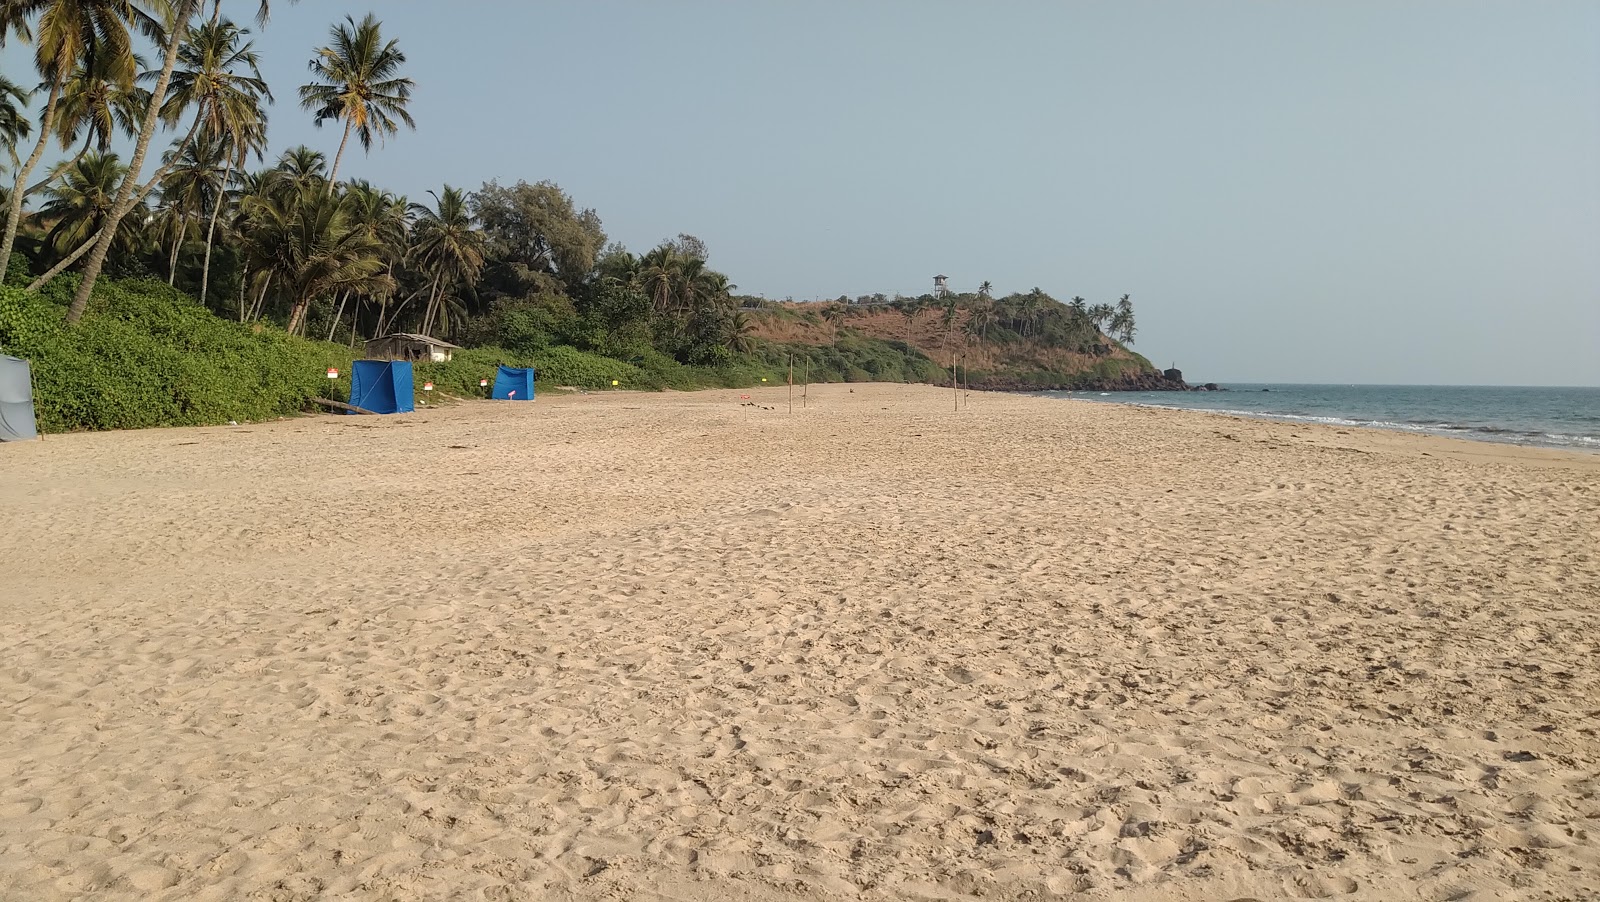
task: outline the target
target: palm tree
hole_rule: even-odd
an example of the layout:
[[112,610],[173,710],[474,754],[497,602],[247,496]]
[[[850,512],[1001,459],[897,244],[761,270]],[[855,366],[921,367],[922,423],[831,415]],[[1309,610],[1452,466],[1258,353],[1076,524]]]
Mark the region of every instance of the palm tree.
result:
[[382,246],[364,230],[352,227],[342,199],[319,190],[305,190],[293,198],[280,191],[252,206],[245,248],[266,291],[266,285],[275,284],[291,305],[286,329],[292,333],[302,331],[311,303],[331,292],[343,290],[380,290],[389,283],[389,277],[383,273]]
[[299,145],[285,151],[280,157],[276,167],[277,171],[285,176],[287,184],[292,186],[296,191],[311,185],[324,186],[328,181],[326,167],[327,163],[325,155],[304,145]]
[[32,124],[26,113],[26,107],[31,94],[0,74],[0,142],[14,167],[21,164],[16,152],[16,145],[31,133]]
[[[92,150],[64,170],[62,182],[46,189],[47,202],[41,207],[40,217],[46,221],[55,220],[47,236],[47,242],[59,252],[75,247],[97,234],[107,222],[113,210],[116,187],[126,170],[114,153],[102,153]],[[121,228],[122,249],[128,249],[130,230]]]
[[754,324],[750,317],[742,310],[734,310],[727,320],[728,336],[727,346],[732,353],[743,353],[747,356],[754,350],[755,344],[754,333]]
[[639,258],[636,275],[639,290],[651,299],[653,308],[657,314],[666,314],[674,297],[683,262],[670,245],[664,243]]
[[[175,125],[188,108],[200,110],[199,123],[203,134],[215,135],[223,142],[224,182],[230,181],[234,167],[242,166],[252,152],[260,159],[265,142],[266,116],[262,109],[263,101],[272,102],[271,92],[261,75],[253,43],[244,39],[250,32],[221,17],[219,0],[210,21],[193,29],[187,41],[181,46],[161,113],[168,125]],[[221,210],[220,202],[210,209],[199,299],[204,303],[208,300],[210,264],[217,220]]]
[[1110,330],[1123,344],[1132,344],[1136,331],[1136,327],[1133,308],[1130,295],[1125,294],[1120,299],[1110,319]]
[[204,134],[200,140],[187,144],[176,157],[162,183],[162,206],[178,217],[175,228],[164,229],[173,240],[169,256],[169,285],[173,285],[180,246],[189,235],[189,219],[219,208],[228,177],[223,161],[227,148],[220,138]]
[[[69,307],[66,322],[75,324],[82,316],[104,264],[119,223],[164,174],[160,169],[136,199],[134,194],[146,155],[160,120],[167,115],[164,101],[183,41],[189,32],[189,24],[202,0],[159,0],[170,13],[166,20],[170,25],[165,36],[162,67],[150,95],[164,102],[150,104],[141,123],[133,155],[118,191],[115,204],[102,231],[89,250],[81,281]],[[205,114],[203,106],[188,135],[181,139],[180,145],[191,141]],[[262,15],[266,10],[266,0],[262,0]],[[126,5],[131,5],[132,0],[120,0]],[[158,0],[144,0],[152,4]]]
[[[152,98],[133,82],[122,80],[122,63],[111,54],[91,45],[87,56],[79,61],[63,87],[58,103],[56,127],[61,150],[69,150],[75,145],[80,134],[84,137],[83,146],[78,152],[79,157],[92,146],[102,153],[109,151],[114,137],[134,137],[137,132],[139,119]],[[133,55],[134,66],[142,68],[146,63],[141,56]]]
[[[21,218],[28,178],[40,160],[50,139],[56,135],[56,120],[63,91],[76,68],[92,48],[97,56],[105,56],[105,65],[121,85],[132,85],[136,72],[131,31],[138,31],[158,41],[162,35],[157,15],[169,5],[167,0],[6,0],[0,7],[0,47],[11,33],[35,45],[35,67],[49,88],[36,145],[27,160],[17,167],[0,250],[0,283],[3,281]],[[142,162],[143,148],[136,155],[136,162]]]
[[[393,278],[396,266],[403,260],[408,249],[411,229],[411,205],[405,198],[377,188],[364,181],[350,182],[344,196],[347,212],[355,226],[364,230],[382,245],[385,273]],[[387,302],[392,292],[382,291],[368,297],[379,303],[379,330],[387,310]],[[350,292],[346,292],[331,324],[327,340],[332,341]],[[361,307],[361,298],[357,296],[351,319],[352,343],[355,337],[355,325]]]
[[450,297],[457,283],[475,281],[483,266],[485,240],[482,233],[473,227],[473,218],[464,192],[446,185],[442,195],[430,192],[435,199],[436,209],[419,204],[412,207],[416,218],[412,256],[421,271],[431,276],[428,305],[424,312],[422,332],[427,335],[445,310],[445,298]]
[[897,300],[899,311],[906,320],[906,343],[909,347],[912,342],[912,327],[920,310],[915,301],[907,300]]
[[979,285],[978,292],[980,298],[987,299],[992,298],[992,285],[987,279]]
[[1115,314],[1114,308],[1108,304],[1096,304],[1088,308],[1087,314],[1090,322],[1094,324],[1095,328],[1103,333],[1107,330]]
[[315,124],[319,126],[330,119],[344,122],[344,133],[329,177],[330,191],[352,130],[368,153],[374,139],[398,134],[400,122],[414,129],[415,124],[407,109],[414,81],[397,75],[406,58],[394,40],[382,41],[381,24],[370,12],[359,24],[351,17],[331,29],[331,46],[320,48],[309,64],[312,72],[321,82],[302,86],[299,90],[303,109],[315,111]]

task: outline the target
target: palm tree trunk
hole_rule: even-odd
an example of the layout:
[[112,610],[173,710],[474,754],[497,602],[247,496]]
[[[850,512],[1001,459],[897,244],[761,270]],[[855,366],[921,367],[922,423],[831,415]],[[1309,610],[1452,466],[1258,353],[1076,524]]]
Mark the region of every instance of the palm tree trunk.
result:
[[[138,183],[138,177],[158,124],[162,104],[153,99],[146,111],[134,153],[106,223],[88,258],[82,279],[69,308],[66,320],[69,324],[76,323],[82,316],[103,266],[121,220],[133,206],[128,203]],[[153,98],[164,98],[196,0],[179,0],[168,38],[161,72],[149,95]]]
[[174,285],[176,265],[183,238],[187,225],[187,210],[180,215],[180,226],[174,238],[171,252],[169,256],[169,287]]
[[431,285],[429,300],[425,312],[421,333],[425,335],[431,334],[430,332],[436,311],[436,305],[439,294],[440,276],[436,275]]
[[96,237],[86,241],[70,254],[61,260],[45,273],[41,275],[28,285],[26,291],[35,292],[73,264],[87,253],[94,245],[99,233],[96,233]]
[[243,324],[246,320],[246,306],[247,286],[249,278],[249,267],[246,263],[241,274],[238,302],[239,308],[239,322]]
[[234,163],[233,155],[229,154],[227,164],[217,199],[208,225],[203,266],[200,299],[202,305],[206,304],[208,293],[209,273],[216,223],[223,204],[227,183],[230,178]]
[[350,347],[353,351],[357,342],[357,332],[356,332],[359,315],[359,309],[361,305],[361,298],[358,296],[355,303],[352,307],[352,318],[350,326],[351,339],[350,342]]
[[341,293],[341,299],[335,316],[332,320],[326,341],[331,343],[339,323],[342,318],[342,314],[348,300],[351,292],[347,290]]
[[[53,279],[97,244],[109,230],[114,238],[116,226],[109,224],[115,221],[119,226],[122,216],[117,216],[114,221],[108,213],[101,228],[71,254],[28,285],[28,291],[37,291]],[[159,168],[153,177],[142,186],[124,211],[124,215],[146,199],[160,180],[167,174],[177,157],[176,151],[172,159]],[[204,108],[202,108],[184,139],[176,148],[180,150],[193,139],[204,116]]]
[[287,328],[288,333],[292,335],[301,333],[308,319],[309,308],[312,302],[311,297],[304,297],[297,300],[291,311],[289,322]]
[[27,194],[31,195],[37,193],[45,188],[63,172],[75,165],[84,158],[92,146],[94,135],[93,130],[86,130],[85,141],[78,151],[72,158],[56,162],[43,178],[27,189]]
[[331,170],[328,179],[328,194],[332,196],[336,182],[336,177],[348,140],[352,126],[352,121],[347,116],[344,133]]
[[254,322],[259,320],[263,312],[264,301],[272,280],[274,274],[270,269],[265,275],[261,288],[251,312],[251,321]]
[[[46,146],[53,135],[53,128],[64,79],[58,78],[53,80],[43,118],[40,124],[40,137],[27,161],[18,171],[7,215],[3,239],[0,239],[0,284],[4,280],[20,222],[27,184],[27,178],[42,157]],[[160,104],[152,104],[153,109]]]

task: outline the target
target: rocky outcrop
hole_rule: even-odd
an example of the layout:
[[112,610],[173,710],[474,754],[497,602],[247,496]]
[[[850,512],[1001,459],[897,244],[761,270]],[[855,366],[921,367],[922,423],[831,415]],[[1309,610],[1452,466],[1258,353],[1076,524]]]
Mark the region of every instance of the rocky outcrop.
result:
[[974,380],[970,387],[981,390],[1012,391],[1055,391],[1059,390],[1123,392],[1174,391],[1185,391],[1196,390],[1180,380],[1170,380],[1163,372],[1151,370],[1126,372],[1114,377],[1099,377],[1089,376],[1056,382],[1044,382],[1002,375],[996,375]]

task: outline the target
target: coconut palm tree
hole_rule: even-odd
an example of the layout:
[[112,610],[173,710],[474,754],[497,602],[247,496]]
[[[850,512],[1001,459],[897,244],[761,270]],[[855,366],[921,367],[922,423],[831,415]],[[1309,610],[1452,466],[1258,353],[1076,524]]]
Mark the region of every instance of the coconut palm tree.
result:
[[[139,120],[150,102],[150,95],[132,82],[122,80],[122,63],[110,53],[91,45],[88,55],[79,61],[63,87],[58,103],[56,128],[60,147],[64,151],[73,149],[81,133],[84,139],[79,156],[92,147],[104,153],[110,150],[113,140],[118,137],[133,137],[137,132]],[[134,66],[141,68],[146,64],[142,56],[133,55]]]
[[[199,108],[202,133],[217,136],[224,144],[224,182],[230,180],[235,167],[241,166],[253,152],[260,159],[265,145],[266,119],[262,101],[271,102],[273,97],[259,70],[259,58],[252,43],[245,38],[250,32],[219,16],[220,0],[212,21],[196,27],[180,49],[161,114],[169,125],[175,125],[186,109]],[[200,294],[202,304],[208,300],[210,264],[216,226],[221,210],[220,202],[212,207],[208,224]]]
[[246,251],[259,278],[275,286],[290,303],[287,330],[295,334],[303,329],[310,306],[318,298],[340,290],[382,290],[390,280],[383,272],[382,246],[363,229],[353,227],[341,198],[313,189],[299,191],[295,198],[278,191],[251,208],[249,227],[246,233]]
[[[141,189],[138,183],[144,160],[164,111],[164,103],[150,103],[137,134],[134,151],[106,224],[88,252],[82,279],[69,307],[66,320],[69,324],[77,322],[84,312],[122,218],[138,205],[165,173],[159,170]],[[188,36],[190,22],[202,5],[202,0],[7,0],[11,4],[49,6],[54,7],[64,4],[85,8],[108,6],[131,18],[141,4],[159,13],[159,21],[169,23],[164,30],[158,26],[157,17],[144,14],[138,23],[149,22],[148,34],[164,49],[162,67],[151,90],[152,98],[165,98],[183,41]],[[257,19],[264,23],[269,16],[270,0],[260,0]],[[193,139],[204,112],[204,108],[180,144]],[[220,16],[220,0],[213,0],[213,22]],[[4,252],[9,252],[9,237]],[[42,28],[48,13],[40,21]]]
[[318,49],[309,66],[319,81],[299,88],[302,107],[315,113],[314,123],[319,126],[330,119],[344,122],[344,133],[329,176],[330,192],[351,133],[355,133],[364,150],[370,152],[374,137],[381,139],[398,133],[400,123],[414,129],[415,124],[407,109],[414,82],[397,74],[406,60],[395,40],[383,41],[380,22],[370,13],[359,23],[348,15],[344,24],[335,25],[330,31],[331,45]]
[[200,139],[185,145],[162,181],[162,206],[168,219],[176,217],[176,224],[164,223],[162,231],[172,242],[169,257],[169,285],[173,285],[180,246],[190,235],[190,221],[197,221],[208,210],[216,210],[220,205],[228,179],[223,163],[227,150],[222,138],[203,134]]
[[287,150],[281,155],[276,166],[276,171],[284,176],[287,184],[297,190],[313,185],[324,187],[328,181],[326,155],[302,144]]
[[664,315],[668,312],[674,298],[683,262],[669,244],[662,244],[639,258],[636,272],[637,288],[651,300],[653,309],[658,314]]
[[1110,331],[1124,344],[1132,344],[1136,333],[1136,326],[1133,308],[1130,295],[1125,294],[1120,299],[1110,319]]
[[[59,252],[75,247],[97,234],[106,224],[113,210],[116,188],[126,169],[115,154],[91,150],[65,170],[61,182],[45,189],[47,200],[39,213],[42,220],[54,223],[46,237],[47,242]],[[132,229],[119,229],[120,249],[125,250],[132,248]]]
[[34,65],[48,88],[37,141],[28,159],[17,167],[0,248],[0,282],[4,277],[20,222],[28,178],[41,159],[49,140],[56,135],[56,122],[62,94],[74,71],[91,51],[105,58],[104,64],[120,84],[131,85],[137,72],[131,34],[137,31],[156,40],[161,40],[160,14],[169,6],[168,0],[6,0],[0,7],[0,47],[12,35],[35,45]]
[[[144,160],[160,121],[166,115],[164,102],[181,47],[190,30],[190,22],[201,4],[201,0],[159,0],[170,14],[164,19],[169,25],[163,38],[157,43],[164,46],[162,67],[151,90],[151,96],[161,101],[151,103],[146,111],[137,136],[133,154],[106,224],[88,252],[81,281],[69,307],[66,319],[68,324],[76,323],[82,316],[101,271],[120,222],[165,174],[160,169],[146,186],[135,196]],[[205,114],[203,105],[187,135],[181,139],[180,145],[192,140]],[[126,5],[131,5],[132,0],[120,0]],[[262,8],[264,16],[266,6],[264,0]],[[158,0],[143,0],[152,4]]]
[[[435,200],[435,209],[418,203],[412,207],[415,218],[411,256],[420,271],[429,278],[429,299],[423,318],[422,332],[427,335],[446,310],[445,298],[452,297],[457,284],[474,282],[483,268],[485,240],[483,234],[473,226],[473,218],[464,192],[446,185],[442,194],[430,192]],[[448,326],[447,318],[441,325]]]
[[0,74],[0,147],[3,147],[14,168],[21,164],[16,152],[16,145],[30,134],[32,126],[31,120],[26,116],[26,110],[31,94]]
[[[411,205],[405,198],[377,188],[364,181],[355,181],[348,184],[343,196],[347,211],[356,227],[363,229],[383,246],[384,270],[393,279],[397,266],[403,261],[409,246],[411,227]],[[367,297],[378,302],[380,329],[392,291],[384,291]],[[344,307],[352,293],[348,292],[342,297],[340,307],[331,323],[327,341],[332,341]],[[357,295],[351,321],[352,341],[363,297]]]
[[727,320],[728,336],[727,346],[730,352],[749,355],[755,348],[754,324],[749,315],[742,310],[734,310]]
[[1087,313],[1089,321],[1094,325],[1097,330],[1104,332],[1108,329],[1116,311],[1110,304],[1097,304],[1089,307]]

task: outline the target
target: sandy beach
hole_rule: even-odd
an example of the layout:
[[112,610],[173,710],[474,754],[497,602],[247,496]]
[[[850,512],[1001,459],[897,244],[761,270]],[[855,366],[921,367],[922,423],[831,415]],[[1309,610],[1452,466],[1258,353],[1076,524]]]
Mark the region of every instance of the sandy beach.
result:
[[0,451],[0,900],[592,899],[637,900],[993,899],[1262,900],[1280,899],[1579,900],[1600,897],[1600,456],[1028,397],[975,394],[957,415],[948,389],[828,385],[787,414],[784,388],[748,392],[774,410],[741,408],[738,392],[581,395],[521,404],[476,402],[399,417],[318,417],[247,426],[56,436]]

